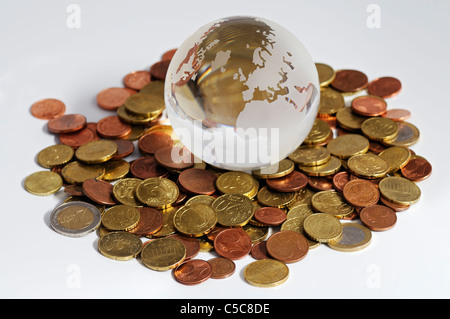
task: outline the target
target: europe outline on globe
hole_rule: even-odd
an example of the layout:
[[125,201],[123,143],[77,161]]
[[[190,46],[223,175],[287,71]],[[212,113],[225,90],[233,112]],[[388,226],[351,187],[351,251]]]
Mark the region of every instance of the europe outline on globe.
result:
[[217,20],[204,26],[183,42],[173,57],[167,73],[165,90],[167,114],[175,132],[183,143],[194,155],[208,163],[218,167],[233,170],[250,170],[275,164],[293,152],[303,141],[311,129],[317,114],[320,96],[317,69],[308,52],[301,42],[290,32],[273,22],[255,17],[237,16]]

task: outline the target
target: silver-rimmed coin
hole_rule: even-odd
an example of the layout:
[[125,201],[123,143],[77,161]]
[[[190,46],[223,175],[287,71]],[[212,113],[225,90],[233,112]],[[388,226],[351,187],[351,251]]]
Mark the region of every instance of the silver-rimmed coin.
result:
[[61,204],[53,210],[50,216],[50,224],[53,229],[60,234],[70,237],[82,237],[97,229],[101,222],[101,213],[99,209],[93,205],[82,201],[74,201]]

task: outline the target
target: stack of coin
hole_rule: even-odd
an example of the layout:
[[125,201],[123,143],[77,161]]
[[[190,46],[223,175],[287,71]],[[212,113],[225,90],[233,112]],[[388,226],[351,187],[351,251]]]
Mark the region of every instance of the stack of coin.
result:
[[[163,90],[166,70],[175,50],[169,50],[149,70],[131,72],[124,77],[124,87],[105,89],[96,96],[99,108],[118,113],[106,116],[97,123],[89,123],[82,114],[64,114],[66,106],[59,100],[37,101],[31,113],[40,119],[48,119],[48,131],[60,136],[60,144],[49,146],[38,153],[37,161],[45,170],[31,174],[25,181],[25,189],[35,195],[54,195],[62,186],[69,197],[51,213],[51,226],[60,234],[73,237],[84,236],[97,229],[99,253],[109,258],[122,261],[140,258],[144,266],[157,271],[173,270],[175,279],[182,284],[190,285],[199,284],[210,278],[227,278],[235,272],[235,260],[250,256],[256,260],[245,268],[243,275],[247,283],[260,287],[271,287],[285,282],[289,275],[288,263],[299,262],[307,256],[309,250],[323,245],[345,252],[363,249],[370,244],[372,231],[386,231],[395,225],[397,212],[404,211],[419,200],[421,192],[416,182],[429,178],[432,166],[424,157],[416,155],[410,148],[419,138],[419,130],[407,121],[409,111],[388,108],[387,98],[397,94],[401,87],[400,81],[392,77],[381,77],[370,82],[363,72],[356,70],[336,70],[323,63],[316,63],[321,86],[321,102],[316,121],[304,142],[290,155],[272,167],[246,172],[222,170],[195,159],[173,134],[173,130],[163,114],[164,106]],[[184,159],[181,163],[173,161],[170,155],[176,151]],[[200,252],[205,253],[206,260],[197,257]],[[344,101],[351,98],[350,106]]]

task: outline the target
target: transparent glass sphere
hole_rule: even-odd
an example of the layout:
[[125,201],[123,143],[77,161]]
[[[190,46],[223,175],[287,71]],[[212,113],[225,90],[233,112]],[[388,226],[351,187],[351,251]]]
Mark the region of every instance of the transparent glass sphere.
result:
[[258,17],[236,16],[214,21],[200,28],[179,46],[168,68],[165,87],[166,112],[175,133],[186,148],[198,158],[212,165],[223,169],[248,171],[273,165],[285,158],[301,144],[311,130],[318,111],[320,92],[317,70],[311,56],[301,42],[290,32],[276,23]]

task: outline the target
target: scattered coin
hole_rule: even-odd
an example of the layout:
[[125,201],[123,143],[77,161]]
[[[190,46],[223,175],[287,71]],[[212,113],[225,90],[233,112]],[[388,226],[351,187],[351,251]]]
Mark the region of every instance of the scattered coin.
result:
[[57,99],[47,98],[48,99],[43,99],[34,103],[31,107],[31,113],[34,117],[45,120],[51,120],[59,117],[65,114],[66,108],[65,103]]

